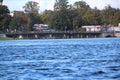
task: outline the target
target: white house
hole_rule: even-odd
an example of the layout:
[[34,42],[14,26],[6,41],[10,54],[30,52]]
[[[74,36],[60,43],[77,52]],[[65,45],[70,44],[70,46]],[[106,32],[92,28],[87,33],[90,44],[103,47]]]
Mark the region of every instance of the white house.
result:
[[116,26],[118,27],[114,27],[114,31],[120,31],[120,26]]
[[86,29],[86,31],[91,31],[92,32],[96,31],[100,31],[102,27],[103,26],[98,25],[95,25],[91,26],[83,26],[81,27]]
[[46,24],[34,24],[33,29],[36,31],[41,31],[48,30],[48,25]]

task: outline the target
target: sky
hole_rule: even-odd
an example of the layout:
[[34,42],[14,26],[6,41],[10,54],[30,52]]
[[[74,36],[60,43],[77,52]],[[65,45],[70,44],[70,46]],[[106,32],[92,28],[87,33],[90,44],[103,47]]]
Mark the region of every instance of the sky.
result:
[[[3,5],[7,5],[11,12],[15,10],[18,10],[23,11],[23,8],[22,7],[29,1],[34,1],[39,3],[40,8],[40,12],[43,12],[45,10],[53,10],[53,5],[54,7],[55,0],[3,0]],[[115,8],[119,8],[120,10],[120,0],[82,0],[84,1],[89,5],[90,5],[91,8],[97,7],[99,9],[103,9],[106,7],[104,6],[110,5]],[[69,4],[73,4],[77,1],[82,1],[80,0],[68,0]]]

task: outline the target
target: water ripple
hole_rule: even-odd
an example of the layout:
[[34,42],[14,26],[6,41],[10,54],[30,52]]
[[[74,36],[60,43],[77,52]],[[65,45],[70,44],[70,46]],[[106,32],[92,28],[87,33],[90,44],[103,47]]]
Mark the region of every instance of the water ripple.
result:
[[26,40],[6,41],[0,41],[0,80],[120,80],[120,39],[118,38],[111,38],[103,39],[105,38],[99,39],[59,39],[39,40]]

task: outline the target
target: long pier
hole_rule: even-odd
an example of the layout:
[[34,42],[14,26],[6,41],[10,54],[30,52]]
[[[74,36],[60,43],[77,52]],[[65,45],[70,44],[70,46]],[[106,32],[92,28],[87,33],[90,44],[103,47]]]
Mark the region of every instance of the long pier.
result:
[[6,33],[6,36],[9,37],[16,38],[31,39],[52,39],[67,38],[93,38],[100,37],[100,34],[102,33],[98,32],[81,32],[67,31],[58,31],[60,32],[57,31],[55,32],[26,32],[12,33]]
[[111,33],[106,32],[108,33],[98,32],[88,32],[84,31],[80,32],[72,31],[56,31],[54,32],[18,32],[10,33],[6,33],[4,34],[8,37],[16,38],[29,39],[57,39],[62,38],[60,39],[69,38],[92,38],[107,37],[113,37],[114,35],[115,34]]

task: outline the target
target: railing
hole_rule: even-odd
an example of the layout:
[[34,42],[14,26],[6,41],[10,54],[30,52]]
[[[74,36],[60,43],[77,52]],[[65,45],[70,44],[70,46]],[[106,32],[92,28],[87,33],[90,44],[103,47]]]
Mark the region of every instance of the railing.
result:
[[31,31],[27,32],[6,32],[1,34],[29,34],[42,33],[40,34],[49,33],[103,33],[100,31]]

